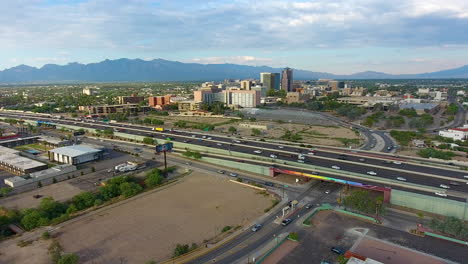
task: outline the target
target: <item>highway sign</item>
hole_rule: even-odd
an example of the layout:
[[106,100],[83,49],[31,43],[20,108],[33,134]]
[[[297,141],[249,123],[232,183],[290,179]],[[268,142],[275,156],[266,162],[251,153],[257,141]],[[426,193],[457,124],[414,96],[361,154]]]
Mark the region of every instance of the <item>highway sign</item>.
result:
[[173,143],[167,143],[163,144],[160,144],[156,146],[156,152],[158,153],[172,150],[173,148]]

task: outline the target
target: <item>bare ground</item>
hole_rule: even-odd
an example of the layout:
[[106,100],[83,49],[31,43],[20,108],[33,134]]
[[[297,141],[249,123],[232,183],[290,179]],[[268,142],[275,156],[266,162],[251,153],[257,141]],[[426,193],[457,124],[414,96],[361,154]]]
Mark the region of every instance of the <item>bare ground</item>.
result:
[[52,240],[35,240],[32,244],[22,247],[18,246],[17,244],[11,243],[2,243],[2,247],[0,249],[0,264],[17,264],[28,263],[43,264],[47,264],[51,263],[50,258],[47,253],[47,249],[51,241]]
[[169,258],[177,243],[188,244],[195,243],[199,244],[221,232],[224,226],[234,226],[246,224],[263,213],[264,209],[268,207],[271,203],[269,198],[255,193],[252,189],[228,182],[225,177],[194,173],[173,186],[138,198],[123,204],[86,217],[61,228],[59,238],[66,251],[75,252],[79,255],[83,263],[115,263],[123,259],[130,263],[143,263],[149,260],[160,261]]

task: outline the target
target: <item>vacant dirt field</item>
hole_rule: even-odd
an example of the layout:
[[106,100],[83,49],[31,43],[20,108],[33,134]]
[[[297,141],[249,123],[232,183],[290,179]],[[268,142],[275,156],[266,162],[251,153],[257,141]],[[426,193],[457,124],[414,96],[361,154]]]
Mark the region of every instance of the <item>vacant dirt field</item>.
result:
[[[2,243],[2,247],[0,249],[0,264],[17,264],[28,263],[43,264],[47,264],[51,263],[51,259],[47,253],[47,249],[52,241],[50,240],[37,240],[32,242],[32,244],[22,247],[19,246],[14,243]],[[19,241],[19,239],[15,239],[15,241]]]
[[[82,190],[72,185],[68,182],[59,182],[59,183],[48,185],[41,188],[37,189],[27,192],[18,194],[0,199],[0,206],[8,208],[13,208],[20,209],[37,207],[41,201],[45,197],[52,197],[58,201],[64,201],[68,200],[78,193],[82,192]],[[35,195],[40,195],[43,196],[37,199],[33,197]]]
[[186,244],[195,243],[199,244],[219,233],[224,226],[235,226],[249,223],[253,219],[262,214],[264,209],[271,205],[270,199],[257,193],[252,189],[229,182],[224,176],[193,173],[185,178],[179,183],[152,193],[148,193],[114,207],[99,211],[64,227],[60,229],[59,239],[66,252],[76,252],[83,263],[120,263],[121,259],[127,261],[122,263],[143,263],[149,260],[161,261],[170,257],[177,243]]
[[[293,132],[293,134],[298,133],[303,139],[298,141],[309,144],[316,144],[336,146],[343,146],[343,144],[338,138],[355,139],[359,139],[355,132],[346,128],[335,126],[314,126],[292,123],[282,123],[266,121],[250,122],[242,121],[243,124],[250,124],[269,125],[269,130],[261,130],[261,136],[266,138],[275,139],[280,139],[285,133],[288,130]],[[252,132],[252,128],[247,128],[238,126],[238,122],[234,124],[229,124],[220,126],[215,129],[215,131],[227,133],[230,126],[234,126],[240,136],[251,136]]]
[[173,127],[173,124],[178,121],[181,120],[189,122],[197,123],[212,124],[217,124],[227,122],[231,120],[233,120],[232,122],[239,120],[237,119],[226,118],[218,117],[209,117],[187,116],[151,116],[151,118],[163,120],[165,122],[164,126],[169,128]]

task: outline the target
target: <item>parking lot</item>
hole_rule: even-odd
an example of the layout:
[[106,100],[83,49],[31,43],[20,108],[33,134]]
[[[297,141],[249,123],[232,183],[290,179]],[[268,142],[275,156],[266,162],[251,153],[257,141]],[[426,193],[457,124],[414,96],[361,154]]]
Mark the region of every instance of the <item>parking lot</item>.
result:
[[[417,257],[419,253],[406,250],[399,253],[395,250],[398,246],[405,247],[444,259],[459,263],[465,263],[468,258],[468,252],[464,246],[429,237],[420,237],[386,227],[369,223],[356,218],[351,217],[331,211],[323,211],[318,213],[311,219],[312,227],[305,227],[299,231],[299,236],[300,244],[296,247],[285,257],[281,259],[278,263],[286,264],[293,263],[310,263],[311,259],[318,260],[328,260],[332,262],[336,260],[338,255],[329,250],[333,247],[338,247],[345,251],[351,249],[356,242],[355,248],[361,253],[368,254],[372,258],[385,263],[402,263],[397,256],[400,255],[408,259],[412,259],[410,255]],[[370,243],[366,242],[359,246],[359,238],[364,236],[379,239],[388,243]],[[440,263],[440,259],[430,257],[424,262],[405,262],[408,263]],[[387,250],[391,248],[393,259],[388,255],[377,252],[379,247],[383,250]],[[397,245],[397,247],[389,247],[388,242]],[[426,259],[427,255],[420,259]]]

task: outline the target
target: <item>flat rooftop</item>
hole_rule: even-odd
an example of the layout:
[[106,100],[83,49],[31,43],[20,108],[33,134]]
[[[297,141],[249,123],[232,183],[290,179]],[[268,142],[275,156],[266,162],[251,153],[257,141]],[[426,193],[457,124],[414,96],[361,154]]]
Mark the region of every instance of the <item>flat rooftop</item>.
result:
[[70,157],[77,157],[83,155],[101,152],[101,150],[86,146],[80,145],[75,145],[71,146],[68,146],[57,148],[49,151],[52,153],[54,153]]
[[14,149],[1,146],[0,147],[0,155],[9,154],[16,154],[20,152],[20,151]]
[[46,164],[24,157],[14,154],[3,154],[5,155],[0,155],[0,163],[7,164],[12,167],[16,168],[20,170],[26,170],[35,168],[45,166]]
[[407,109],[413,108],[416,110],[432,109],[438,106],[438,104],[432,103],[405,103],[400,105],[400,108]]

